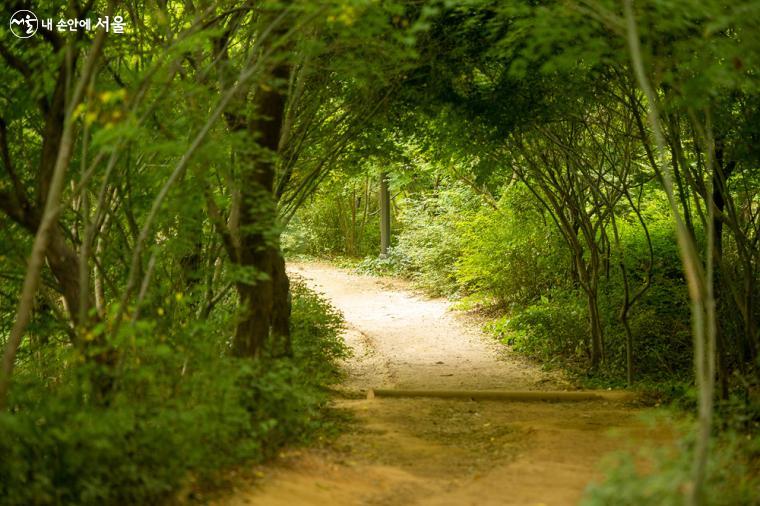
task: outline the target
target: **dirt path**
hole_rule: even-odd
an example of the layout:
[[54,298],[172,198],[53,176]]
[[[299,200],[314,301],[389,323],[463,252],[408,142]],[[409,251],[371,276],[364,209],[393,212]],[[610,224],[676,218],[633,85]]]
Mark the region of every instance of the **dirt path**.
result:
[[[576,505],[589,481],[599,477],[596,466],[604,454],[656,436],[636,421],[636,411],[620,404],[603,401],[564,403],[527,403],[430,399],[378,399],[370,400],[338,400],[336,404],[351,411],[358,421],[353,430],[341,436],[330,450],[308,450],[286,453],[276,464],[263,470],[261,479],[218,503],[226,505],[473,505]],[[476,327],[450,312],[446,301],[424,299],[405,289],[402,282],[356,275],[322,264],[290,265],[290,272],[301,276],[342,311],[350,327],[345,336],[355,355],[345,364],[349,376],[344,387],[353,391],[379,387],[431,389],[472,389],[553,390],[567,387],[560,378],[548,376],[527,362],[497,349]]]
[[457,317],[449,309],[449,304],[444,299],[429,299],[416,296],[407,289],[403,281],[352,274],[324,264],[298,264],[290,268],[291,272],[304,278],[311,288],[323,294],[336,307],[343,312],[349,326],[346,339],[355,352],[355,357],[345,365],[350,373],[345,387],[352,388],[500,389],[517,390],[558,388],[558,380],[547,376],[525,361],[513,356],[501,361],[496,343],[482,335],[478,328]]

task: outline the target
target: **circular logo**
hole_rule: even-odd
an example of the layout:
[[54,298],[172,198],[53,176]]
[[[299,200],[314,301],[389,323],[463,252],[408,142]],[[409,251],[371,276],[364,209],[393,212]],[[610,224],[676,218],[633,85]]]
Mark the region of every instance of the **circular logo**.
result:
[[38,28],[38,20],[35,14],[28,10],[18,10],[12,16],[10,22],[10,29],[15,36],[19,38],[28,38],[33,36],[36,32]]

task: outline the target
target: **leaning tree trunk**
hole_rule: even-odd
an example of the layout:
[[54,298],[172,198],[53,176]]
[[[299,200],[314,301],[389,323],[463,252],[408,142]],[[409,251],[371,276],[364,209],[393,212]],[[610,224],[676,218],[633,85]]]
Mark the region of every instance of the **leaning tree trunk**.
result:
[[[49,166],[44,166],[46,174],[40,174],[40,207],[42,211],[39,215],[32,249],[13,326],[6,342],[0,367],[0,411],[5,409],[12,374],[15,364],[16,355],[21,344],[25,330],[31,318],[34,301],[40,281],[45,258],[47,258],[57,277],[70,259],[68,255],[63,255],[62,251],[70,251],[62,248],[65,244],[58,228],[58,220],[61,210],[60,201],[65,182],[65,175],[69,165],[74,144],[73,112],[84,96],[85,88],[95,70],[105,38],[105,33],[101,32],[95,39],[91,52],[86,62],[81,76],[76,82],[70,104],[66,110],[62,95],[58,95],[60,102],[60,111],[66,113],[61,117],[50,120],[58,124],[60,118],[61,135],[54,151],[47,140],[43,155],[55,161]],[[79,290],[68,294],[71,298],[70,303],[79,304]],[[78,271],[73,271],[74,279],[78,288]],[[73,265],[78,267],[78,258],[73,254]],[[71,314],[74,318],[79,312],[70,307]],[[21,215],[23,221],[30,222],[30,216]],[[56,268],[52,263],[59,261],[63,263]],[[3,133],[3,144],[6,137]],[[8,165],[7,170],[13,170]]]

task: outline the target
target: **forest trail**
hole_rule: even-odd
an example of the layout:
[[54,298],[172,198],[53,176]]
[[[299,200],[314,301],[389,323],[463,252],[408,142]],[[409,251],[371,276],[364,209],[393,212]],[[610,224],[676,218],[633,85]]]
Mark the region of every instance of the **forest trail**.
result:
[[[336,400],[336,406],[350,412],[357,422],[328,449],[295,450],[283,453],[275,464],[256,470],[256,483],[240,488],[215,504],[283,506],[316,505],[532,505],[576,505],[589,481],[599,478],[598,465],[604,454],[662,437],[637,420],[637,410],[619,403],[600,401],[562,403],[482,401],[417,398],[375,400]],[[344,315],[349,327],[344,336],[355,354],[345,364],[348,376],[343,387],[350,392],[369,388],[555,390],[566,387],[559,375],[551,376],[521,358],[498,349],[478,329],[477,325],[450,311],[448,302],[416,296],[403,281],[356,275],[324,264],[309,263],[288,266],[290,272],[305,279],[308,285],[328,298]]]

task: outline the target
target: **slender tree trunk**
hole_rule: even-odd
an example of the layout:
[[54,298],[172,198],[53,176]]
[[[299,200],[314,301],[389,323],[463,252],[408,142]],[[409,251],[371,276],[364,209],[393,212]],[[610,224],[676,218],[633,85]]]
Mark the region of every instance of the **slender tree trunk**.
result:
[[[56,245],[65,244],[58,228],[58,218],[61,211],[60,199],[65,182],[65,174],[68,168],[74,143],[74,128],[72,117],[74,108],[82,99],[86,85],[89,81],[99,58],[105,35],[102,31],[95,40],[81,77],[77,82],[68,110],[62,100],[60,110],[66,112],[61,122],[62,130],[49,176],[41,178],[44,187],[40,188],[40,195],[44,195],[43,210],[36,233],[13,326],[5,347],[0,372],[0,410],[4,410],[17,352],[30,319],[45,257],[57,263],[57,275],[63,275],[62,267],[72,260],[74,266],[78,266],[78,258],[74,253],[73,258],[61,254],[63,250],[56,249]],[[79,293],[70,293],[69,303],[79,304]],[[78,286],[78,271],[73,271],[74,286]],[[69,307],[72,315],[77,315],[79,311]],[[53,255],[46,254],[49,250]]]
[[598,304],[598,296],[597,283],[591,276],[598,276],[598,271],[589,272],[589,267],[584,263],[582,250],[577,244],[575,258],[576,270],[579,276],[579,282],[587,298],[591,350],[590,365],[592,370],[597,369],[603,360],[603,334]]
[[[687,505],[700,506],[705,503],[706,470],[712,424],[714,384],[715,313],[712,262],[714,234],[712,218],[714,211],[711,201],[708,205],[709,217],[707,224],[706,270],[702,264],[692,236],[686,225],[676,203],[670,171],[661,169],[655,165],[664,187],[675,222],[680,253],[684,266],[692,307],[692,327],[694,347],[694,361],[699,397],[697,433],[693,464],[693,485],[686,498]],[[625,0],[623,6],[627,38],[633,70],[640,88],[646,96],[649,122],[656,141],[659,161],[658,165],[665,169],[667,165],[665,157],[665,141],[661,130],[656,95],[645,72],[638,31],[633,10],[633,0]]]
[[591,334],[591,342],[592,346],[591,355],[591,369],[597,369],[603,360],[603,333],[598,304],[598,296],[595,289],[587,293],[589,312],[589,319]]
[[390,244],[391,232],[390,199],[390,194],[388,186],[388,180],[387,173],[383,172],[380,176],[379,205],[380,213],[380,251],[381,255],[387,255]]
[[[721,160],[719,155],[712,174],[712,197],[716,212],[713,217],[714,242],[713,263],[714,278],[713,285],[714,298],[716,309],[720,314],[720,309],[726,307],[722,285],[724,281],[721,267],[723,262],[723,222],[719,215],[724,212],[725,204],[722,191],[723,183],[720,171]],[[722,398],[727,400],[729,394],[727,357],[728,353],[725,328],[721,323],[721,318],[716,318],[716,345],[718,381]]]

